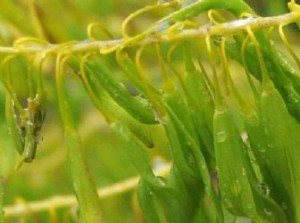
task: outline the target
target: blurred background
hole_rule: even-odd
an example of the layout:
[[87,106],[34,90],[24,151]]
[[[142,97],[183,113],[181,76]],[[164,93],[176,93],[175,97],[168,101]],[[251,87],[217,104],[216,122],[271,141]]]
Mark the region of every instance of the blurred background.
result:
[[[0,0],[0,46],[12,46],[15,40],[22,37],[33,36],[44,39],[52,44],[87,39],[87,26],[93,22],[99,23],[108,29],[113,37],[120,38],[120,32],[122,21],[131,13],[147,5],[156,3],[156,1],[146,0],[53,0],[34,1],[30,0]],[[42,130],[42,139],[38,149],[36,158],[31,164],[24,164],[17,172],[15,168],[21,158],[13,147],[6,124],[4,107],[5,101],[4,87],[0,84],[0,173],[3,177],[5,188],[5,206],[47,199],[57,195],[68,195],[73,194],[72,185],[66,160],[66,148],[64,144],[62,125],[58,109],[53,67],[53,63],[49,62],[45,67],[45,78],[46,98],[45,107],[46,117]],[[84,144],[85,152],[93,178],[98,188],[104,187],[137,175],[137,173],[122,148],[122,144],[111,131],[102,115],[94,108],[83,87],[75,75],[69,75],[66,87],[69,93],[68,98],[71,103],[72,111]],[[120,195],[110,197],[103,200],[104,213],[107,223],[115,223],[138,222],[134,190]],[[76,207],[68,207],[55,210],[50,209],[39,213],[28,212],[27,216],[10,217],[7,222],[77,222],[76,215],[72,214],[77,212]],[[281,14],[288,11],[286,0],[246,0],[256,10],[259,15],[268,16]],[[171,12],[172,8],[164,11],[152,12],[135,19],[129,26],[129,32],[134,34],[141,31],[159,18]],[[27,61],[21,59],[14,61],[15,66],[12,72],[15,78],[19,79],[19,87],[17,93],[25,98],[27,93],[22,87]],[[163,137],[158,149],[150,152],[154,159],[168,159],[167,149]],[[97,28],[94,35],[97,39],[111,38],[104,35],[101,29],[97,34]],[[6,55],[0,55],[1,61]]]

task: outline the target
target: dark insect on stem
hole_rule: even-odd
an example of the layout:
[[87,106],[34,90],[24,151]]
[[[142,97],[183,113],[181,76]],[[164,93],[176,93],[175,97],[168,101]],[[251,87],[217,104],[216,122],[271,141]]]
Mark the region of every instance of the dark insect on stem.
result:
[[44,111],[41,108],[40,103],[40,99],[38,95],[33,99],[28,97],[27,104],[27,108],[23,110],[25,110],[25,115],[24,117],[20,117],[21,120],[20,125],[21,136],[24,148],[23,153],[23,157],[25,162],[31,162],[35,157],[36,153],[36,149],[40,141],[40,133],[42,125],[44,121],[45,117]]

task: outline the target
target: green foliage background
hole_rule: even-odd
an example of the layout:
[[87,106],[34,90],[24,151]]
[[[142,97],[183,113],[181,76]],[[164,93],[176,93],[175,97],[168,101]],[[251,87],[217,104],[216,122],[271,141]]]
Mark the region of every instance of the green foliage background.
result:
[[[46,99],[45,105],[46,117],[42,130],[42,140],[39,146],[36,159],[30,164],[24,164],[17,172],[15,168],[20,159],[10,140],[5,119],[5,88],[0,84],[0,168],[4,184],[4,206],[41,200],[56,196],[73,194],[72,182],[68,165],[66,161],[67,153],[63,135],[63,125],[60,115],[54,75],[55,69],[47,64],[45,77]],[[116,0],[82,0],[75,1],[47,0],[34,2],[40,27],[36,25],[36,19],[30,11],[30,7],[33,1],[18,0],[20,1],[1,0],[0,5],[0,46],[12,46],[17,39],[28,36],[33,36],[44,39],[53,44],[66,42],[84,40],[88,38],[86,29],[91,22],[98,22],[108,29],[113,37],[120,37],[121,24],[129,14],[149,4],[154,4],[154,1],[146,0],[141,1],[135,0],[120,1]],[[111,129],[102,115],[94,107],[86,91],[76,75],[69,75],[66,82],[67,96],[76,125],[82,138],[84,151],[92,177],[99,189],[138,175],[138,171],[134,167],[124,149],[124,143]],[[137,200],[136,189],[101,200],[105,221],[109,223],[144,222],[141,211],[137,206]],[[77,206],[51,209],[38,213],[28,210],[27,215],[7,218],[7,222],[50,222],[78,222]],[[160,128],[153,127],[152,132],[157,144],[156,148],[148,151],[151,158],[159,162],[170,162],[170,153],[165,136]],[[261,15],[275,15],[287,12],[286,1],[248,1]],[[138,17],[129,27],[131,33],[139,33],[158,19],[170,13],[171,9],[166,9],[149,13],[145,16]],[[27,69],[27,62],[20,59],[12,70],[17,76],[13,77],[17,84],[18,94],[25,97],[29,93],[22,87],[26,79],[24,74]],[[153,53],[150,48],[145,61],[148,71],[158,78],[159,67],[151,57]],[[100,39],[111,39],[99,29],[93,34]],[[245,80],[241,79],[239,85],[243,91],[245,98],[249,97],[249,89],[244,92]],[[180,53],[175,53],[174,57],[178,67],[182,69]],[[106,55],[105,60],[107,64],[114,66],[116,61],[111,57]],[[293,39],[297,35],[294,29],[289,36]],[[162,48],[166,51],[171,47],[166,43]],[[2,60],[5,55],[0,55]],[[113,70],[119,75],[118,70]],[[240,69],[237,65],[234,69]]]
[[[37,159],[32,163],[23,165],[19,171],[15,171],[15,166],[20,158],[9,139],[4,112],[5,96],[3,87],[1,84],[1,121],[0,160],[2,174],[5,179],[5,206],[15,204],[18,199],[27,202],[46,199],[58,195],[66,195],[73,194],[72,184],[66,158],[66,149],[64,143],[62,125],[59,115],[53,71],[48,74],[47,90],[46,117],[42,132],[43,139],[38,152]],[[69,96],[72,103],[72,111],[76,117],[76,121],[82,135],[86,156],[97,187],[101,188],[136,175],[137,171],[132,166],[123,150],[122,145],[108,127],[100,113],[93,107],[84,89],[77,81],[70,78],[68,82],[68,88],[73,89]],[[87,38],[86,29],[87,25],[92,22],[100,22],[109,28],[114,35],[118,35],[121,21],[131,12],[146,3],[142,1],[114,1],[106,0],[68,1],[53,0],[49,1],[36,1],[36,5],[40,20],[48,41],[52,43],[60,43],[72,40],[82,40]],[[29,12],[28,1],[5,1],[0,1],[1,27],[1,46],[11,46],[15,39],[25,36],[37,36]],[[118,196],[105,199],[103,205],[107,222],[132,222],[136,221],[132,208],[132,191]],[[32,213],[24,217],[29,222],[52,222],[48,210],[41,213]],[[70,214],[72,208],[68,207],[58,210],[58,222],[72,222]],[[8,220],[7,222],[20,222],[23,217],[17,216]],[[22,70],[26,70],[26,64],[20,64],[20,74],[18,78],[22,78]]]

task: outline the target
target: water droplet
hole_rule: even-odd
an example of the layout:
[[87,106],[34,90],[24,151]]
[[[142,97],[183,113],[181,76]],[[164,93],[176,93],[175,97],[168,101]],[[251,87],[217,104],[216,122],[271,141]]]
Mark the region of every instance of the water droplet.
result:
[[188,158],[188,162],[191,167],[194,167],[196,163],[194,156],[191,154],[189,154]]
[[246,203],[246,207],[248,210],[252,210],[253,208],[253,204],[249,203],[247,205]]
[[164,116],[162,115],[154,109],[153,108],[153,112],[155,121],[156,121],[162,124],[163,125],[165,125],[167,123],[168,117],[169,116]]
[[205,184],[204,191],[208,191],[212,188],[210,186],[206,185]]
[[296,103],[300,103],[299,102],[298,98],[294,97],[291,97],[292,101],[296,104]]
[[272,211],[266,208],[264,208],[264,213],[268,216],[269,216],[273,215]]
[[226,132],[225,131],[221,131],[217,133],[217,141],[220,143],[224,142],[226,140],[227,136]]
[[246,168],[242,168],[242,175],[245,176],[247,175],[247,173],[245,169]]
[[281,204],[281,206],[283,210],[287,210],[288,208],[287,204],[284,202]]
[[257,164],[255,159],[251,158],[250,157],[250,161],[252,165],[256,165]]
[[[264,132],[267,137],[269,135],[269,131],[266,129],[264,129]],[[264,121],[266,121],[265,119]]]
[[158,171],[166,166],[166,162],[165,161],[162,157],[158,156],[155,156],[154,155],[152,164],[154,171]]
[[117,98],[119,97],[119,92],[118,91],[114,91],[112,92],[114,97]]
[[242,132],[241,135],[241,139],[242,137],[243,142],[247,142],[248,140],[248,134],[246,132]]
[[186,144],[186,145],[190,147],[192,144],[192,142],[191,141],[187,141]]
[[232,193],[236,196],[240,196],[239,195],[241,191],[241,187],[240,182],[239,180],[234,180],[232,186],[231,191],[232,189]]
[[224,191],[227,191],[228,185],[229,184],[224,183],[220,186],[223,188],[220,188]]
[[225,206],[230,209],[231,207],[232,209],[233,205],[231,201],[227,198],[225,198],[224,201]]
[[159,176],[157,176],[156,178],[155,176],[155,181],[161,186],[165,186],[166,184],[165,179],[163,177]]
[[149,105],[150,105],[148,100],[144,98],[140,97],[136,97],[140,103],[143,107],[149,107]]
[[270,192],[270,190],[267,184],[263,182],[262,182],[258,184],[258,186],[261,192],[266,195],[269,196]]
[[266,148],[263,146],[259,146],[259,152],[261,153],[265,153],[266,152]]

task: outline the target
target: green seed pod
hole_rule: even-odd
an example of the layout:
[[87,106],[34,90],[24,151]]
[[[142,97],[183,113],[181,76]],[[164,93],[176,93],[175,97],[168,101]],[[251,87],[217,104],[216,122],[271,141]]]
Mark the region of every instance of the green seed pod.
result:
[[155,210],[155,213],[147,214],[146,216],[150,222],[158,219],[162,213],[164,219],[168,222],[176,222],[180,223],[187,219],[187,215],[182,208],[181,199],[178,198],[179,195],[174,188],[169,187],[163,179],[155,176],[150,165],[150,161],[145,149],[145,146],[134,137],[131,132],[124,124],[118,122],[112,123],[112,127],[119,135],[123,142],[124,148],[138,171],[140,172],[141,178],[139,193],[139,198],[141,206],[146,213],[148,207],[151,210]]
[[[196,134],[188,109],[183,101],[177,91],[172,94],[168,95],[162,103],[167,111],[168,113],[168,118],[165,127],[167,135],[170,141],[172,156],[174,160],[174,164],[186,185],[188,190],[198,190],[199,194],[201,195],[203,191],[198,189],[199,185],[203,185],[205,193],[212,204],[212,208],[216,213],[215,218],[216,222],[221,222],[223,218],[223,214],[218,202],[211,180],[210,174],[207,165],[206,161],[201,151],[200,145],[196,136]],[[199,204],[194,199],[194,208]],[[200,196],[198,202],[199,202],[204,198]]]
[[255,205],[250,184],[247,175],[247,170],[244,163],[244,154],[246,149],[235,126],[235,124],[230,113],[225,105],[221,107],[217,107],[214,116],[214,134],[215,150],[217,166],[217,171],[221,196],[225,206],[231,213],[237,216],[246,216],[252,218],[258,218],[255,209]]
[[135,118],[142,123],[149,124],[155,124],[159,122],[156,120],[151,106],[146,98],[137,97],[131,96],[127,89],[120,83],[115,79],[113,73],[102,63],[98,60],[94,60],[90,62],[89,61],[88,65],[95,74],[94,76],[98,79],[102,86],[109,94],[115,101],[117,103],[123,108],[131,115]]
[[271,153],[272,148],[269,148],[269,142],[268,144],[266,133],[258,116],[253,110],[244,117],[246,129],[251,148],[255,156],[256,160],[259,165],[259,169],[263,177],[263,181],[261,183],[253,174],[249,174],[249,177],[252,188],[257,210],[260,215],[267,219],[271,222],[287,222],[287,218],[281,206],[274,201],[279,201],[282,199],[280,195],[282,192],[278,191],[277,186],[273,178],[270,170],[267,164],[269,161],[267,150]]
[[[268,75],[274,83],[275,87],[280,93],[283,98],[290,113],[300,122],[300,81],[299,74],[294,70],[290,64],[279,51],[271,42],[268,37],[264,32],[256,32],[255,36],[260,47],[261,56],[264,61],[269,61],[264,65]],[[257,57],[256,46],[250,42],[244,51],[245,53],[244,57],[246,58],[244,66],[246,66],[250,73],[259,80],[262,81],[262,73],[260,67],[260,61],[252,59]],[[241,49],[242,45],[242,41],[236,37],[235,40],[227,44],[227,51],[229,55],[238,61],[242,63],[242,58],[240,54]]]
[[284,214],[281,208],[269,197],[263,192],[253,170],[246,146],[242,140],[239,132],[238,132],[231,114],[225,105],[217,108],[214,118],[215,144],[215,148],[217,167],[217,171],[219,182],[221,196],[225,206],[230,212],[236,216],[246,216],[258,222],[287,222]]
[[190,53],[185,48],[185,56],[186,76],[183,81],[183,86],[191,118],[195,127],[195,130],[199,138],[200,143],[205,157],[211,170],[215,168],[215,163],[213,145],[213,131],[212,127],[213,123],[214,105],[213,99],[210,91],[204,78],[204,74],[197,70],[193,64]]
[[[255,209],[256,207],[255,213],[257,213],[257,217],[253,217],[259,222],[263,220],[263,222],[275,222],[273,223],[287,222],[286,216],[281,208],[270,196],[269,187],[264,186],[266,181],[268,186],[270,182],[269,179],[270,179],[268,171],[264,163],[265,162],[262,150],[263,151],[267,145],[266,141],[265,141],[263,129],[259,120],[258,116],[255,112],[253,107],[251,107],[249,103],[247,103],[239,93],[232,80],[230,74],[227,63],[225,51],[225,44],[224,39],[221,45],[222,58],[223,58],[224,73],[228,75],[229,81],[233,95],[237,101],[242,112],[245,123],[246,131],[244,134],[247,134],[250,144],[252,150],[259,164],[259,167],[256,167],[256,171],[254,171],[253,162],[250,161],[250,159],[253,155],[250,151],[248,152],[244,143],[243,142],[239,143],[243,146],[242,150],[244,170],[244,175],[247,176],[251,189],[254,201]],[[255,102],[259,101],[260,97],[258,92],[247,72],[246,72],[250,86],[253,92]],[[263,182],[259,181],[257,175],[258,177],[260,170],[263,176]],[[245,58],[242,59],[245,61]]]
[[82,151],[82,145],[78,133],[74,132],[74,131],[70,129],[65,131],[65,135],[66,141],[68,148],[68,158],[71,171],[74,189],[80,206],[80,216],[81,222],[85,223],[96,222],[103,222],[102,209],[98,195],[94,184],[88,171],[86,162],[84,158],[84,155]]
[[173,222],[180,223],[186,221],[189,217],[187,212],[185,212],[186,207],[183,206],[182,200],[182,196],[173,188],[165,184],[161,178],[157,177],[154,182],[147,182],[142,178],[140,183],[139,200],[144,213],[149,212],[148,208],[156,210],[155,214],[151,213],[146,214],[147,219],[150,222],[156,223],[155,218],[161,219],[157,222]]
[[148,126],[139,122],[139,121],[134,118],[114,101],[111,97],[103,88],[99,82],[99,80],[95,77],[95,73],[91,71],[89,66],[85,63],[83,70],[81,71],[81,75],[84,85],[87,90],[89,95],[95,106],[106,118],[108,122],[112,122],[116,119],[125,124],[131,131],[135,135],[149,148],[152,148],[154,145],[150,130]]
[[277,202],[280,204],[285,204],[288,217],[290,222],[296,222],[300,221],[300,213],[297,207],[300,202],[300,177],[298,173],[300,169],[298,158],[300,156],[300,152],[298,148],[300,141],[299,135],[300,133],[300,124],[290,115],[284,102],[278,91],[272,86],[263,92],[261,99],[260,110],[261,108],[261,120],[266,133],[265,138],[269,145],[266,149],[266,164],[274,182],[277,190],[275,191],[281,191],[282,196],[279,197]]
[[132,162],[140,173],[143,178],[149,181],[151,181],[154,176],[152,169],[150,165],[150,161],[146,151],[144,145],[132,135],[132,133],[126,125],[120,122],[112,122],[111,125],[112,129],[120,135],[123,142],[126,143],[124,146]]
[[153,197],[153,192],[151,192],[147,186],[147,183],[144,181],[140,180],[138,187],[138,197],[140,208],[142,209],[144,218],[148,221],[147,222],[152,223],[163,222],[161,221],[161,217],[162,213],[161,212],[155,203],[155,201]]
[[129,79],[137,88],[142,94],[146,95],[146,92],[145,87],[143,83],[140,78],[140,74],[136,65],[129,57],[126,53],[122,51],[119,51],[116,53],[116,57],[117,61],[124,73]]
[[8,127],[8,130],[13,142],[16,149],[20,155],[22,155],[24,150],[24,139],[21,135],[21,132],[18,121],[17,122],[17,117],[15,113],[15,110],[12,99],[11,98],[7,92],[6,99],[6,103],[5,107],[6,115],[6,119]]
[[56,61],[56,82],[58,97],[59,107],[64,127],[64,132],[68,150],[68,159],[70,167],[72,177],[73,185],[80,208],[80,221],[83,223],[99,222],[103,222],[102,209],[101,204],[96,188],[92,179],[89,172],[85,158],[83,152],[82,143],[79,135],[76,129],[74,124],[74,120],[71,114],[68,102],[66,99],[63,78],[64,71],[63,73],[64,64],[68,57],[62,59],[61,55],[58,55]]

